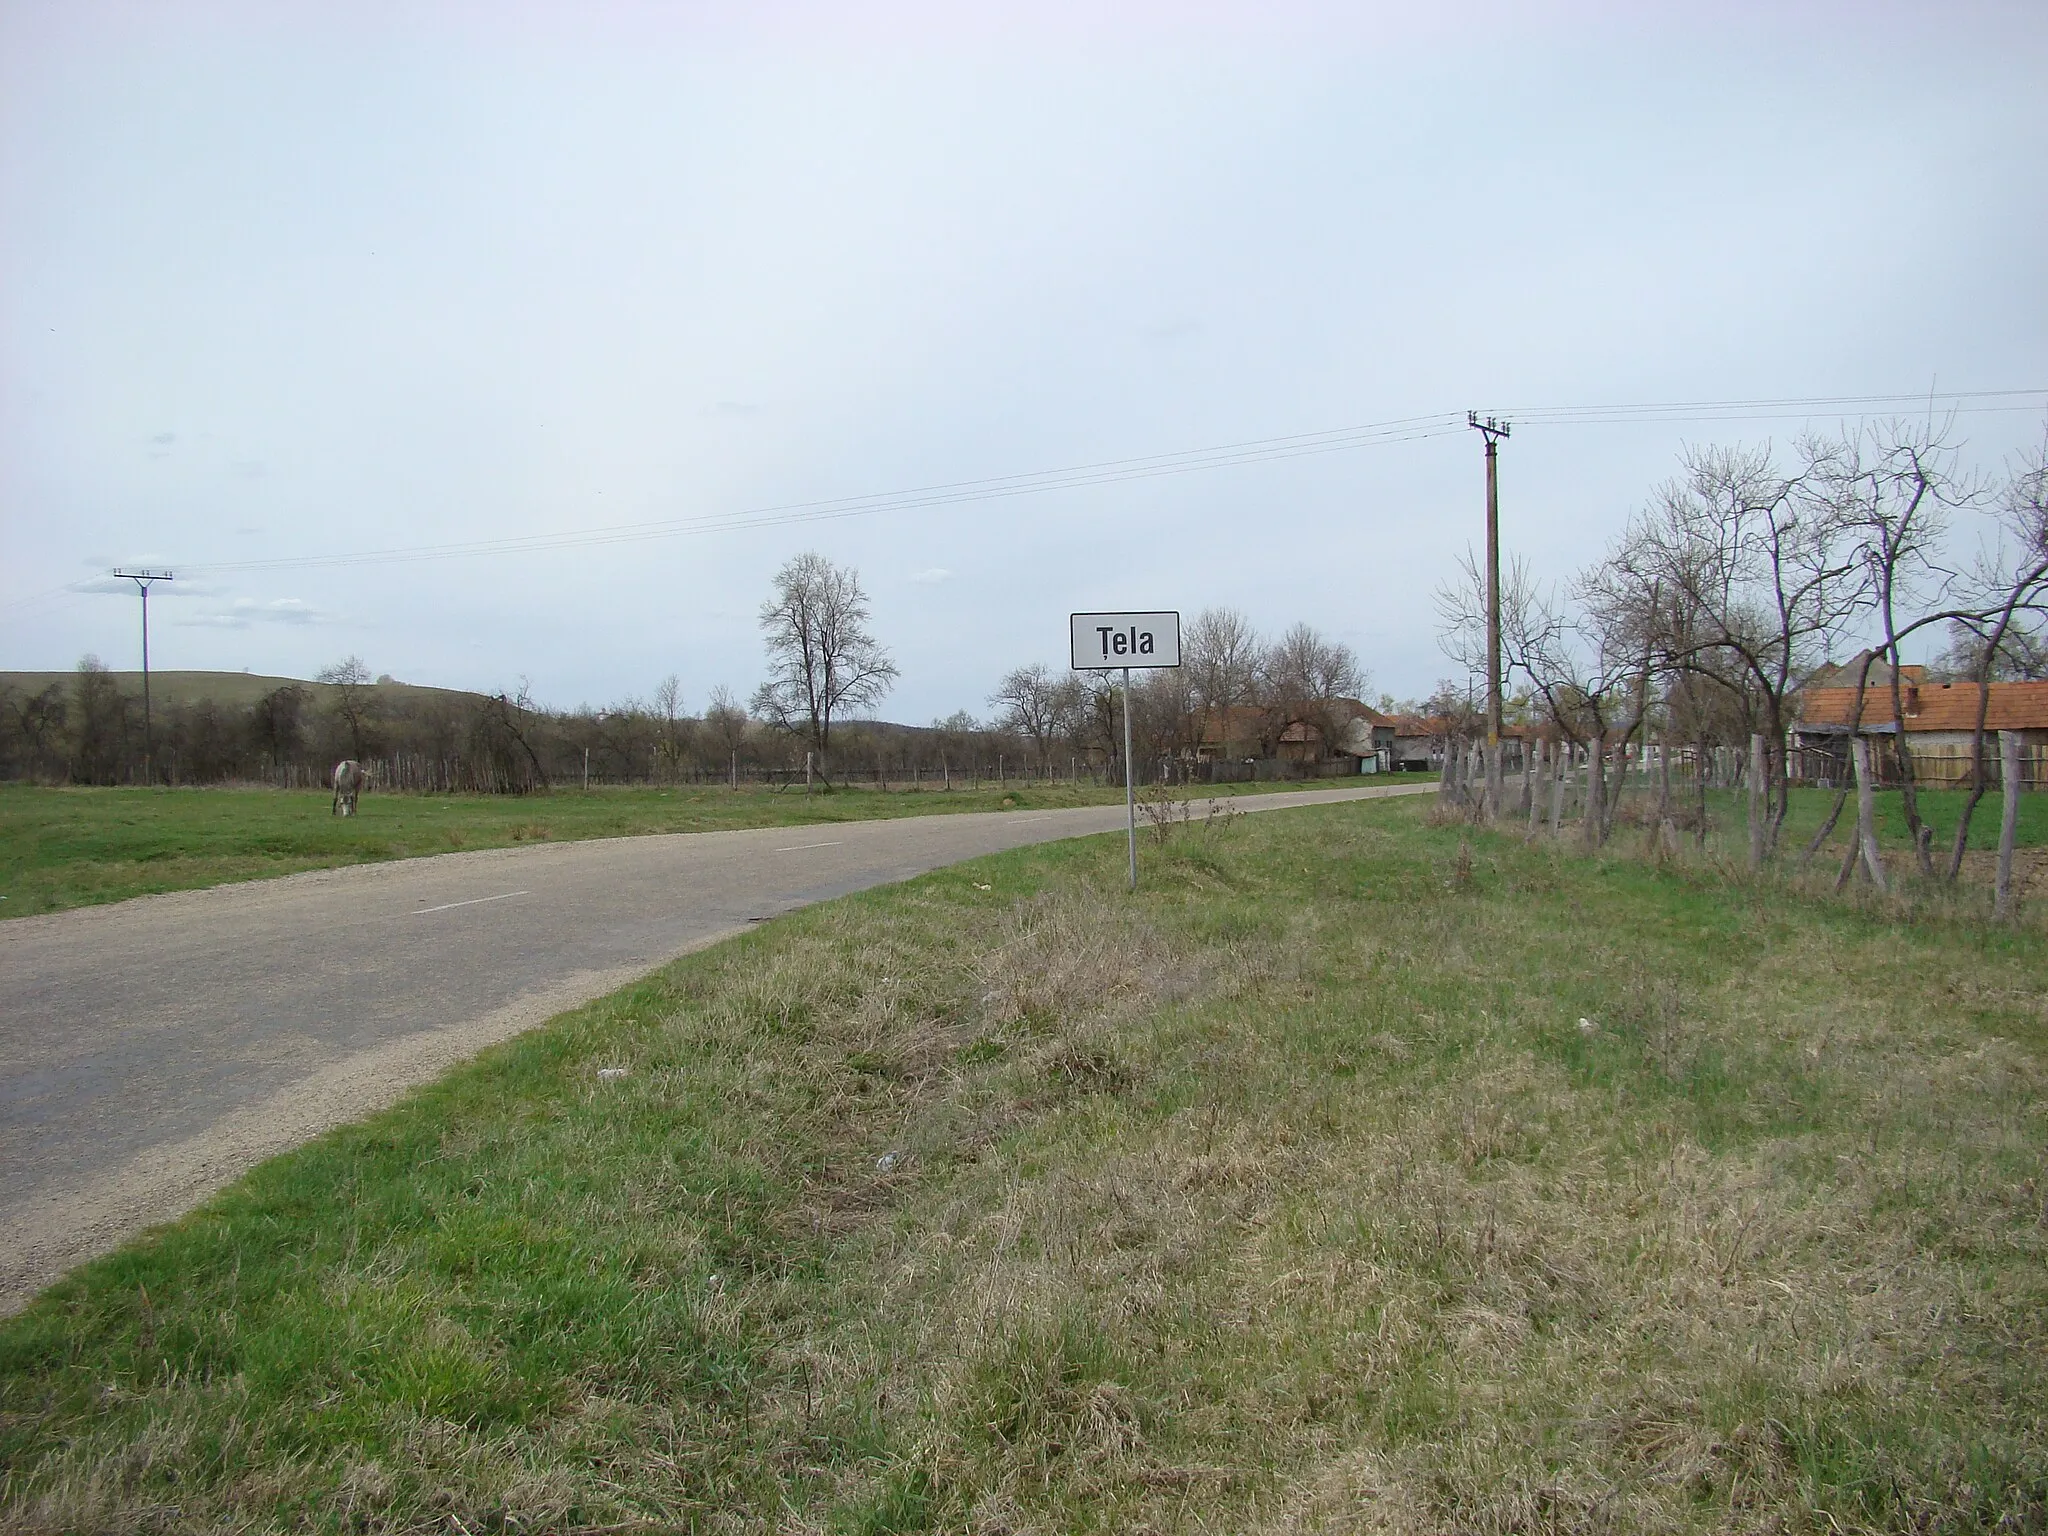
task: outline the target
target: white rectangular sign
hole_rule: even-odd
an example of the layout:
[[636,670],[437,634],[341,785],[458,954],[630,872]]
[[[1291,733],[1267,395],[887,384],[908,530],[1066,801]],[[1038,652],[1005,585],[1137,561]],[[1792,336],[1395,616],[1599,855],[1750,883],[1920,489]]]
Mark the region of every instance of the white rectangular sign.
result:
[[1135,613],[1077,613],[1070,615],[1071,664],[1074,669],[1093,670],[1116,668],[1167,668],[1181,665],[1179,614],[1171,611]]

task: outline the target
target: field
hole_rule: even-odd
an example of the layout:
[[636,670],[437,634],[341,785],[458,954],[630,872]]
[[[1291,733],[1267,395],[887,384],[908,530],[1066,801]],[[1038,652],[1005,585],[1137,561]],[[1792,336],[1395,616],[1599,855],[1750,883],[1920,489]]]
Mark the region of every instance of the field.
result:
[[501,1047],[386,1113],[265,1165],[189,1218],[67,1280],[0,1330],[0,1526],[8,1530],[1577,1532],[2041,1530],[2048,1521],[2048,956],[2036,933],[1873,913],[1698,869],[1661,869],[1432,824],[1426,802],[1312,808],[1176,833],[1128,899],[1114,839],[1034,847],[789,915]]
[[[913,792],[846,789],[806,796],[799,790],[702,788],[565,790],[529,797],[365,793],[356,818],[334,818],[328,793],[253,788],[123,789],[37,787],[0,783],[0,915],[10,918],[157,893],[361,863],[531,842],[807,824],[916,815],[1121,803],[1122,788],[1065,785]],[[1359,779],[1217,786],[1217,794],[1357,784]]]

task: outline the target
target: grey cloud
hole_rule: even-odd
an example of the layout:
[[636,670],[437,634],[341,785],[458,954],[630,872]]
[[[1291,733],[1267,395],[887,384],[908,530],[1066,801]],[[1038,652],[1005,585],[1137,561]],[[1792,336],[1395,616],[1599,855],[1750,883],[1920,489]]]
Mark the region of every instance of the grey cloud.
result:
[[178,618],[175,622],[181,626],[244,629],[258,623],[304,625],[324,622],[328,616],[297,598],[281,598],[265,602],[254,599],[236,599],[228,608]]
[[957,579],[956,573],[949,569],[941,567],[932,567],[911,574],[908,579],[915,584],[934,585]]

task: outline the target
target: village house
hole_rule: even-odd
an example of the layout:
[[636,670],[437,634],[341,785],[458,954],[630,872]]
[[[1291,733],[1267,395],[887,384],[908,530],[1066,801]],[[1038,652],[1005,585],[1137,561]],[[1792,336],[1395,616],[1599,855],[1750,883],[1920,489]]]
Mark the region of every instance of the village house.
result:
[[1225,711],[1212,711],[1204,721],[1197,753],[1199,762],[1265,758],[1330,772],[1367,773],[1388,771],[1393,765],[1395,718],[1378,713],[1357,699],[1339,698],[1327,701],[1316,712],[1339,724],[1332,741],[1324,741],[1324,731],[1313,721],[1298,719],[1288,723],[1274,736],[1274,720],[1267,710],[1253,706],[1237,706]]
[[1385,717],[1389,728],[1390,766],[1393,771],[1430,771],[1441,767],[1455,727],[1449,719],[1404,713]]
[[[1899,667],[1901,720],[1916,782],[1959,786],[1969,781],[1971,745],[1981,696],[1975,682],[1929,682],[1920,666]],[[1880,772],[1889,776],[1897,747],[1890,676],[1864,690],[1860,718],[1856,713],[1856,689],[1852,686],[1810,686],[1801,691],[1798,717],[1792,728],[1793,746],[1847,771],[1850,721],[1857,719],[1856,733],[1884,744],[1889,750],[1879,754]],[[2048,682],[1991,683],[1986,721],[1988,767],[1995,774],[1998,757],[1996,731],[2020,733],[2026,786],[2034,789],[2048,784]],[[1844,674],[1839,667],[1829,674],[1830,680]]]

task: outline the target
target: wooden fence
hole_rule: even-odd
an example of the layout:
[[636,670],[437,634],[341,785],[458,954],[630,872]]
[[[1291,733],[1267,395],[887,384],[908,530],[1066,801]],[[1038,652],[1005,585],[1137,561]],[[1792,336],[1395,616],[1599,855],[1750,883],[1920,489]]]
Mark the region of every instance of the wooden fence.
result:
[[[1908,745],[1915,785],[1928,788],[1968,789],[1972,783],[1971,751],[1966,745]],[[1846,750],[1839,753],[1821,747],[1791,748],[1787,766],[1794,783],[1833,788],[1852,781]],[[2023,791],[2048,790],[2048,745],[2023,745],[2020,750],[2020,786]],[[1889,739],[1874,738],[1873,765],[1880,788],[1897,788],[1903,781],[1897,748]],[[1988,732],[1984,750],[1985,784],[1992,788],[2003,787],[2000,752],[1997,734]]]

